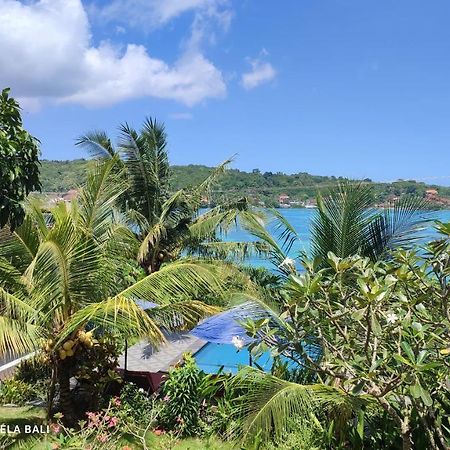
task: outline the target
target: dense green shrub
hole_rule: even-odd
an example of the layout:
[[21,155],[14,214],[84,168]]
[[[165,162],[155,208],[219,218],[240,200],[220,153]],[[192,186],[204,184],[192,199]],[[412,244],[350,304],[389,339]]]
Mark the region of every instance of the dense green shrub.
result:
[[[392,251],[388,261],[373,261],[357,256],[340,258],[329,252],[326,269],[318,269],[318,261],[304,261],[304,272],[293,270],[287,275],[284,287],[287,293],[279,320],[250,321],[245,325],[248,333],[260,339],[250,346],[256,352],[269,349],[318,374],[314,385],[307,384],[302,380],[286,380],[284,372],[268,375],[255,370],[246,370],[235,378],[246,391],[239,409],[245,420],[241,428],[249,439],[259,434],[267,439],[287,430],[287,419],[294,414],[305,415],[313,409],[325,429],[334,421],[334,435],[338,443],[353,448],[421,448],[440,449],[449,448],[450,434],[448,423],[450,408],[448,378],[450,359],[450,316],[448,304],[450,261],[450,224],[437,223],[436,228],[441,232],[440,239],[421,249]],[[356,422],[359,426],[359,437],[354,432]]]
[[22,405],[31,400],[35,398],[36,393],[33,387],[29,384],[19,380],[11,379],[2,381],[0,388],[0,404],[10,404]]
[[162,392],[164,405],[161,414],[161,425],[165,428],[169,430],[179,431],[182,435],[192,435],[198,432],[200,419],[200,391],[201,373],[195,362],[191,354],[187,353],[183,355],[184,363],[171,370],[163,386]]
[[138,388],[134,383],[125,383],[120,394],[120,409],[121,413],[132,419],[141,423],[146,423],[149,419],[152,410],[156,409],[157,407],[156,403],[146,394],[142,388]]
[[9,222],[9,226],[13,229],[20,225],[24,221],[25,213],[21,203],[29,193],[35,190],[40,190],[39,173],[39,148],[38,141],[23,128],[20,107],[16,100],[9,96],[9,89],[3,89],[0,93],[0,211],[0,228],[4,226]]
[[42,381],[47,380],[51,377],[51,366],[42,354],[38,353],[31,357],[21,361],[16,370],[14,375],[14,379],[22,381],[26,383],[34,383]]

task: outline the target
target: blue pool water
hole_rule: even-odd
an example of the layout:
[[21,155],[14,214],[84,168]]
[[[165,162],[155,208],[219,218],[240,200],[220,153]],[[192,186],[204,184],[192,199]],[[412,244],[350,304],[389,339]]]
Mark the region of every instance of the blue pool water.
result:
[[[208,343],[203,347],[194,355],[197,364],[200,369],[206,373],[217,373],[222,366],[225,373],[237,374],[239,366],[250,365],[250,352],[245,348],[238,351],[234,345],[226,344]],[[270,371],[273,363],[273,360],[269,352],[265,352],[262,356],[258,358],[256,362],[260,366],[266,371]]]

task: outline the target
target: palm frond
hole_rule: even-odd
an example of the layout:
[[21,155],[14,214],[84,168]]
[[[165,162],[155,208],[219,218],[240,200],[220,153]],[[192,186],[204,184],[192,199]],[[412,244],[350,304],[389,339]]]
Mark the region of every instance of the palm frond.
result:
[[424,238],[422,233],[430,221],[425,212],[429,207],[428,200],[413,196],[405,196],[396,201],[391,208],[386,208],[380,213],[375,215],[369,226],[368,232],[369,236],[365,253],[375,260],[383,256],[391,249],[400,247],[405,248],[409,248],[420,240]]
[[39,344],[44,335],[43,330],[32,323],[28,323],[22,320],[16,319],[6,316],[0,314],[0,357],[17,357],[35,350],[39,347]]
[[110,158],[116,155],[117,152],[114,148],[112,144],[110,139],[104,131],[93,131],[85,134],[77,139],[75,145],[79,146],[86,150],[92,157],[97,158]]
[[130,206],[141,213],[152,223],[158,217],[162,203],[166,200],[169,176],[169,169],[168,156],[166,148],[166,136],[163,125],[151,119],[147,119],[140,134],[126,123],[120,126],[120,137],[119,148],[126,167],[130,183]]
[[[27,202],[25,202],[26,215],[22,224],[12,232],[6,227],[0,230],[0,257],[7,260],[20,270],[24,270],[31,262],[36,255],[39,245],[42,236],[48,232],[42,212]],[[42,230],[42,220],[44,223],[45,231]]]
[[[283,263],[288,258],[288,254],[284,249],[282,244],[280,245],[277,240],[266,227],[264,221],[256,216],[245,212],[240,215],[242,227],[254,237],[260,240],[264,247],[268,248],[267,253],[268,251],[269,258],[276,268],[279,271],[287,275],[289,272],[283,267]],[[288,237],[290,232],[288,231]]]
[[123,291],[119,295],[124,297],[151,301],[159,305],[165,305],[173,303],[176,299],[185,298],[199,298],[199,296],[212,293],[217,295],[221,295],[222,291],[220,279],[220,268],[213,264],[197,261],[187,261],[182,260],[165,265],[160,270],[149,275]]
[[421,238],[420,233],[426,223],[426,218],[420,212],[428,207],[427,202],[423,199],[411,196],[405,196],[394,203],[392,207],[379,212],[372,208],[373,197],[371,186],[360,183],[345,182],[329,191],[326,196],[318,195],[318,208],[312,222],[311,237],[312,256],[320,258],[325,262],[330,251],[339,257],[346,257],[358,254],[369,257],[375,260],[385,255],[390,249],[400,246],[408,247]]
[[189,229],[190,234],[193,239],[200,241],[206,238],[210,238],[218,233],[221,234],[227,230],[228,230],[230,225],[236,222],[238,214],[236,211],[219,211],[218,209],[214,209],[202,214],[196,218],[192,224],[190,224]]
[[117,296],[87,305],[74,313],[66,323],[55,346],[56,347],[62,343],[71,335],[77,331],[84,328],[88,323],[92,326],[120,334],[125,337],[147,337],[152,343],[156,345],[164,341],[164,337],[159,327],[132,299],[117,295]]
[[275,230],[278,234],[277,238],[281,243],[284,252],[287,254],[291,251],[292,247],[299,239],[298,234],[296,230],[282,214],[278,211],[273,209],[271,212],[272,215],[275,219]]
[[372,199],[372,192],[370,187],[359,183],[345,182],[332,189],[324,196],[318,194],[317,210],[311,224],[311,240],[312,256],[321,258],[325,261],[327,255],[330,251],[339,257],[346,257],[360,253],[367,240],[367,228],[371,218],[370,210]]
[[41,329],[35,325],[35,320],[38,315],[34,308],[27,303],[25,294],[21,288],[22,296],[20,291],[16,294],[12,294],[0,286],[0,356],[16,356],[35,349],[41,335]]
[[108,231],[112,218],[112,212],[117,203],[119,198],[124,194],[127,188],[127,184],[122,173],[116,171],[118,162],[118,157],[114,157],[107,161],[96,162],[95,166],[89,173],[85,187],[81,190],[77,199],[72,206],[79,209],[77,216],[80,227],[85,231],[86,235],[94,235],[99,241],[104,240],[104,234]]
[[233,160],[233,157],[224,161],[216,167],[213,170],[210,175],[203,180],[199,185],[195,187],[194,192],[199,196],[203,195],[209,192],[211,188],[226,171]]
[[311,419],[320,413],[338,417],[342,420],[349,419],[354,412],[359,410],[365,402],[364,398],[351,395],[340,389],[322,384],[303,385],[283,380],[252,368],[245,368],[234,377],[233,382],[234,387],[244,391],[234,406],[234,423],[231,427],[230,434],[233,438],[247,442],[258,436],[263,442],[267,442],[274,438],[278,439],[286,432],[292,431],[293,419],[296,419],[296,425],[303,424],[307,428]]
[[138,254],[138,261],[145,261],[149,256],[151,252],[156,252],[161,241],[171,241],[165,243],[174,245],[178,241],[184,240],[188,232],[188,225],[191,221],[195,209],[183,190],[178,191],[162,204],[160,214],[158,218],[146,232],[145,236],[141,243]]
[[258,220],[263,220],[265,216],[258,211],[251,209],[247,199],[243,198],[236,201],[225,202],[197,216],[189,227],[190,235],[195,239],[200,240],[218,235],[222,236],[227,234],[232,227],[237,227],[241,214],[245,212],[248,216],[252,215]]
[[220,312],[220,309],[216,307],[208,305],[200,301],[194,300],[182,300],[171,304],[152,308],[146,311],[148,314],[159,326],[171,331],[187,330],[192,328],[197,325],[199,321],[207,317]]
[[222,241],[215,242],[201,242],[196,245],[191,245],[186,249],[188,255],[196,255],[202,257],[223,260],[227,259],[233,261],[238,260],[243,261],[251,257],[262,257],[270,254],[270,248],[262,242],[244,242]]

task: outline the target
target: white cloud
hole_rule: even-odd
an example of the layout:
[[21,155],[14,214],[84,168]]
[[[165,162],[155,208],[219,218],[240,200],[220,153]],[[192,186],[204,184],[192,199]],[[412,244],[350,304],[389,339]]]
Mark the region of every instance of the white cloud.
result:
[[273,66],[268,62],[263,59],[268,55],[267,51],[264,48],[260,53],[260,57],[255,59],[248,59],[248,61],[251,66],[251,70],[247,72],[242,75],[241,82],[242,86],[246,89],[252,89],[257,87],[265,83],[272,81],[276,77],[277,73]]
[[187,12],[213,12],[217,14],[221,8],[228,5],[229,0],[113,0],[104,5],[98,5],[94,3],[90,8],[91,14],[100,21],[105,22],[113,21],[126,23],[132,26],[138,26],[148,30],[160,27]]
[[[148,96],[175,100],[190,106],[207,98],[224,97],[226,89],[221,72],[201,52],[198,47],[190,46],[174,64],[170,65],[163,60],[151,57],[144,46],[129,44],[122,48],[116,48],[106,41],[97,46],[92,45],[91,29],[87,14],[80,0],[43,0],[25,4],[15,0],[0,0],[0,15],[2,22],[0,29],[0,86],[11,86],[14,94],[35,107],[37,101],[71,102],[89,106],[103,106],[134,98]],[[175,0],[166,3],[174,5],[162,17],[175,13]]]

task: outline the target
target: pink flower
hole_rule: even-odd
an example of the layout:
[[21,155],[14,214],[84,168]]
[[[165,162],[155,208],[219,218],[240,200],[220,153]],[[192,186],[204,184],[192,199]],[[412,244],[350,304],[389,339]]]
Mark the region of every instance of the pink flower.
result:
[[112,402],[115,406],[119,407],[121,404],[121,400],[117,397],[113,397]]
[[102,434],[97,436],[97,440],[101,442],[101,443],[105,443],[108,439],[108,436],[106,434]]
[[91,412],[87,412],[86,415],[87,415],[89,420],[88,427],[89,428],[93,428],[99,425],[99,415],[95,413]]
[[57,443],[53,443],[51,448],[53,449],[51,450],[56,450],[60,449],[60,445]]
[[110,427],[114,427],[118,424],[119,420],[117,417],[114,417],[110,418],[108,426]]
[[51,431],[54,433],[59,433],[61,430],[61,426],[59,424],[55,423],[51,423],[50,426]]
[[170,400],[170,396],[166,395],[163,399],[164,402],[168,402]]

